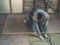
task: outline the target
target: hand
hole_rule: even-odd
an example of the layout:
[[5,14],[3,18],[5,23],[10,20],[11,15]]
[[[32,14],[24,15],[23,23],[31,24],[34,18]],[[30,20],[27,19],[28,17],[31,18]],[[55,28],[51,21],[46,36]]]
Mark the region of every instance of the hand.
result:
[[45,22],[42,23],[42,24],[43,25]]
[[44,15],[43,17],[39,19],[39,22],[43,24],[44,24],[45,20],[45,19]]
[[44,24],[45,22],[45,20],[40,20],[39,23]]

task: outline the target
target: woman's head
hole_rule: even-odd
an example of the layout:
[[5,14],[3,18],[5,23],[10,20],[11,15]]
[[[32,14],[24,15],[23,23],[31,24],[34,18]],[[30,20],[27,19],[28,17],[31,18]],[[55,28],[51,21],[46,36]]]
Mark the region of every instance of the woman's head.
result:
[[40,13],[36,14],[38,15],[37,19],[40,19],[44,16]]
[[41,24],[43,22],[45,21],[45,17],[40,13],[36,14],[39,16],[37,18]]

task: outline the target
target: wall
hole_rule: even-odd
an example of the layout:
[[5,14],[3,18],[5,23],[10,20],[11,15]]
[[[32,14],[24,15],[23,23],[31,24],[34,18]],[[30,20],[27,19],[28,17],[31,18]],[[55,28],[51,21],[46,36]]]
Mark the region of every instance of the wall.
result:
[[33,8],[33,0],[24,0],[24,12],[28,12],[32,10]]
[[10,13],[9,1],[10,0],[0,0],[0,13]]
[[[12,13],[23,13],[23,0],[11,0],[11,5],[12,3],[11,7],[12,9]],[[0,0],[0,13],[10,13],[10,4],[9,0]]]
[[23,0],[11,0],[12,6],[12,13],[22,13],[23,11]]
[[58,0],[50,0],[48,1],[52,3],[50,3],[52,9],[55,11],[56,11],[58,2]]
[[[34,0],[11,0],[11,2],[12,6],[11,4],[12,9],[12,13],[23,13],[23,9],[24,9],[24,12],[28,12],[32,10],[34,6]],[[0,0],[0,13],[10,13],[10,6],[9,3],[10,5],[9,0]],[[57,6],[58,0],[48,0],[51,1],[51,5],[50,3],[52,9],[55,11],[57,8]],[[39,4],[35,7],[41,8],[45,8],[45,4],[42,0],[38,0],[37,4]],[[40,2],[39,3],[39,1],[40,1]],[[23,8],[23,7],[24,7],[25,8]]]

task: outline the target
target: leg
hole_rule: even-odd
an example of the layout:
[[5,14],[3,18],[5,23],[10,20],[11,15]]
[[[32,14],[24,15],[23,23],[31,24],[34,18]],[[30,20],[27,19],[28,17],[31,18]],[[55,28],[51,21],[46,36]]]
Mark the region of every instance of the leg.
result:
[[43,31],[43,25],[39,23],[38,24],[41,34]]
[[37,32],[38,35],[40,35],[40,30],[37,22],[34,21],[33,24],[33,30]]
[[[42,25],[39,25],[40,24],[33,22],[35,23],[34,27],[35,25],[35,30],[36,30],[39,38],[43,41],[45,41],[43,36],[41,34],[42,29]],[[40,26],[40,28],[38,27]]]
[[48,21],[43,25],[43,29],[46,34],[48,30]]
[[44,37],[47,38],[48,38],[47,32],[48,30],[48,21],[43,25],[44,33]]
[[44,33],[43,26],[42,24],[38,23],[39,24],[39,28],[42,36],[44,37]]

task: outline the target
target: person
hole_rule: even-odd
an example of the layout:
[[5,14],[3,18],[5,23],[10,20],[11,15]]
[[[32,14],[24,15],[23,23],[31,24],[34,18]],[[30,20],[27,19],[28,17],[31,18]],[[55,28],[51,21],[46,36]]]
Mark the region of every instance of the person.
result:
[[48,30],[48,26],[49,14],[43,10],[39,9],[37,9],[35,10],[30,12],[29,15],[29,19],[28,20],[29,24],[28,25],[30,30],[31,30],[37,33],[40,39],[43,40],[46,38],[48,38],[47,32]]

